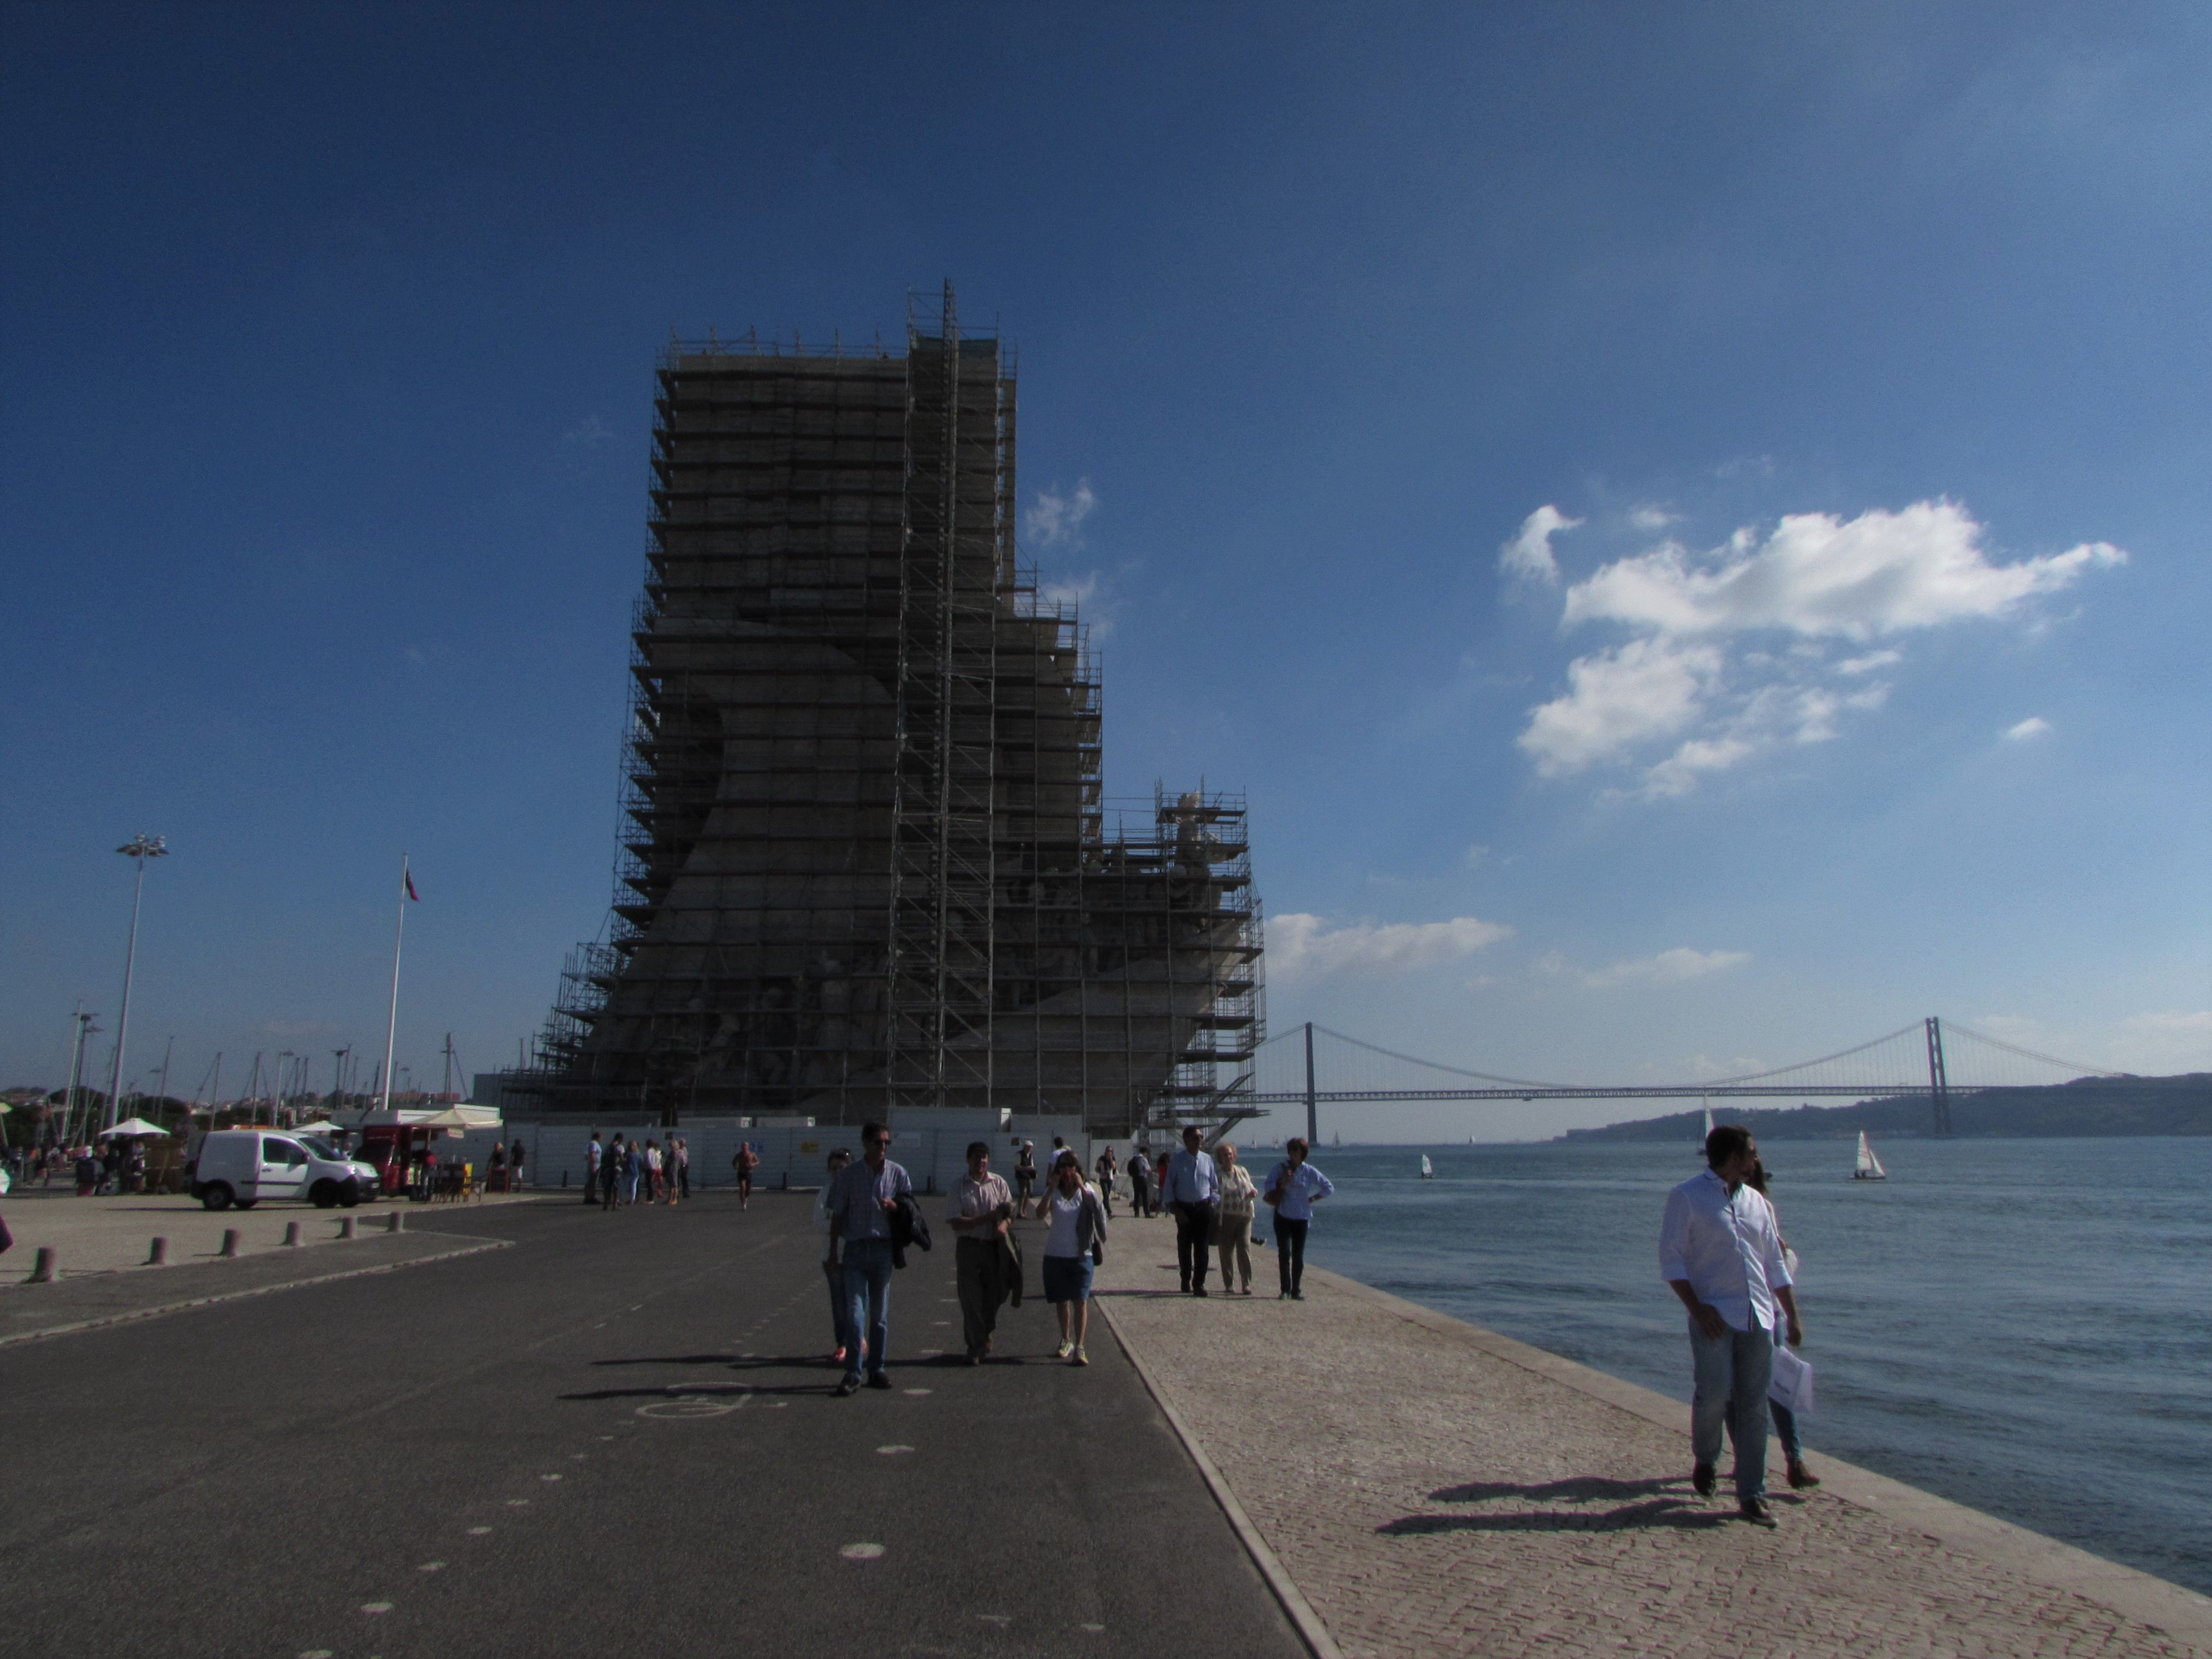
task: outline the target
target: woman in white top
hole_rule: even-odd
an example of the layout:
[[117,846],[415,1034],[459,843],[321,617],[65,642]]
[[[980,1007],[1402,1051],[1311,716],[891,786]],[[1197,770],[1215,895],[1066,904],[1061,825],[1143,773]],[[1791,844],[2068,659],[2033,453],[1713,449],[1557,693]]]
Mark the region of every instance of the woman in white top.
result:
[[1218,1171],[1220,1200],[1217,1235],[1221,1279],[1225,1294],[1237,1283],[1231,1272],[1232,1257],[1241,1271],[1241,1291],[1237,1292],[1248,1297],[1251,1294],[1250,1228],[1256,1211],[1258,1194],[1250,1175],[1238,1162],[1235,1146],[1223,1141],[1213,1152]]
[[1085,1182],[1074,1152],[1062,1151],[1054,1166],[1042,1209],[1048,1225],[1042,1252],[1042,1276],[1046,1298],[1054,1305],[1061,1337],[1054,1356],[1080,1366],[1088,1364],[1085,1346],[1090,1291],[1095,1261],[1102,1258],[1107,1221],[1097,1190]]

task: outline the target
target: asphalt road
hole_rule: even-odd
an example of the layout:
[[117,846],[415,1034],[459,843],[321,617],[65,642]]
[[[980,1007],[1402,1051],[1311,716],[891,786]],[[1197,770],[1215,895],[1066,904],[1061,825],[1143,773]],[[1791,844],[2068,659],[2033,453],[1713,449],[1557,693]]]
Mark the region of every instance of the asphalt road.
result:
[[894,1281],[890,1391],[833,1399],[827,1302],[803,1197],[762,1195],[745,1214],[719,1196],[678,1210],[605,1213],[576,1203],[410,1214],[410,1227],[509,1238],[515,1247],[0,1350],[0,1389],[15,1441],[0,1524],[9,1584],[0,1604],[0,1653],[267,1656],[932,1654],[1296,1656],[1304,1650],[1103,1322],[1094,1320],[1087,1370],[1050,1362],[1050,1310],[1037,1299],[1001,1320],[998,1364],[963,1364],[948,1235]]

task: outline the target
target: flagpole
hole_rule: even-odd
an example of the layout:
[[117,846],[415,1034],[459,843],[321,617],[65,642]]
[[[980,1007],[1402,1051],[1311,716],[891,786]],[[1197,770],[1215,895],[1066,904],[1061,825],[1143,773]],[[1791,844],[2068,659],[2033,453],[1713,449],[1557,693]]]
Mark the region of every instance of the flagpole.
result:
[[381,1107],[384,1112],[389,1113],[394,1042],[396,1036],[396,1015],[405,909],[408,896],[409,877],[408,854],[403,853],[403,878],[398,902],[398,914],[395,932],[394,960],[387,1030],[387,1041],[381,1086]]

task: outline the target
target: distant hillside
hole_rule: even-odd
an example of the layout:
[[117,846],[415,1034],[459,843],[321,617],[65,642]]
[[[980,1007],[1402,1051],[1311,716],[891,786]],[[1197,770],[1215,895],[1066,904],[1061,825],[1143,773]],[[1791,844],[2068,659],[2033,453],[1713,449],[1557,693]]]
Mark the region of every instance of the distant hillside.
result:
[[[2155,1078],[2083,1079],[2053,1086],[2003,1089],[1951,1097],[1954,1131],[1961,1137],[2061,1138],[2100,1136],[2212,1135],[2212,1073]],[[1843,1106],[1752,1107],[1733,1100],[1713,1103],[1716,1122],[1743,1124],[1763,1139],[1853,1139],[1861,1129],[1887,1139],[1928,1134],[1931,1111],[1926,1095],[1878,1097]],[[1591,1129],[1570,1130],[1559,1139],[1695,1144],[1702,1136],[1702,1112],[1691,1111]]]

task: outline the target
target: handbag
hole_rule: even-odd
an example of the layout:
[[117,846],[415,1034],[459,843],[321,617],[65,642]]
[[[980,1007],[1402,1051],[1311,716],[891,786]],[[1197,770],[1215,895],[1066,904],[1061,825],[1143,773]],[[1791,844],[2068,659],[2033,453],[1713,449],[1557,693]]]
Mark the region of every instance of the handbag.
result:
[[1775,1342],[1769,1392],[1770,1398],[1796,1415],[1811,1415],[1815,1410],[1814,1368],[1778,1337]]

